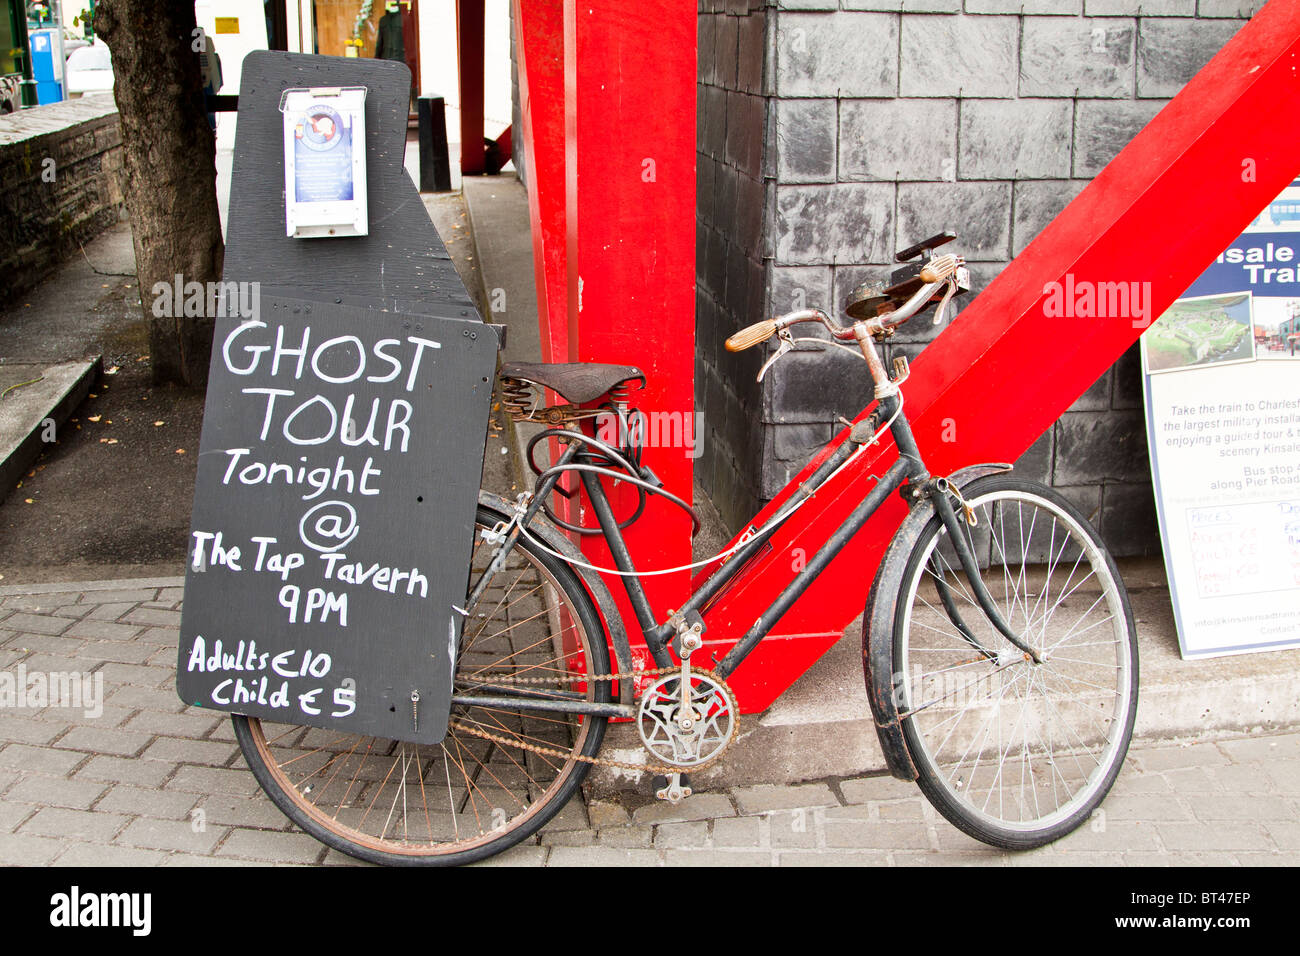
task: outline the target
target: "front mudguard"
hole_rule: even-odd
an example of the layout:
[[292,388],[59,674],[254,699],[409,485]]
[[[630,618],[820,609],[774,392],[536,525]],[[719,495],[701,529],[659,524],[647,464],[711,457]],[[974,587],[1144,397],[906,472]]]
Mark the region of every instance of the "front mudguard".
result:
[[[897,708],[896,677],[893,656],[893,634],[897,600],[908,559],[924,528],[936,512],[927,498],[916,502],[894,535],[881,561],[871,588],[864,617],[863,642],[863,661],[867,692],[879,741],[890,773],[901,780],[916,781],[918,774],[908,751]],[[1012,470],[1012,464],[988,463],[965,467],[946,478],[958,490],[980,477]]]
[[[626,630],[616,605],[607,587],[598,574],[576,564],[569,564],[571,568],[597,607],[607,631],[607,637],[612,648],[619,673],[628,673],[634,669]],[[572,541],[539,513],[528,524],[529,533],[538,538],[549,548],[563,555],[570,561],[584,561],[583,555]],[[503,514],[507,520],[514,512],[514,505],[501,496],[480,489],[479,504]],[[633,680],[619,680],[619,703],[629,705],[633,703]]]

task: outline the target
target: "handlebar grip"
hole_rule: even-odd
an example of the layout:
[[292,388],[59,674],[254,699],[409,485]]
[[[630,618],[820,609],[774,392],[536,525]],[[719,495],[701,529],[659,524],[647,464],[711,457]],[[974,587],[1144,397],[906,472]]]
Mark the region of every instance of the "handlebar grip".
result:
[[934,258],[921,269],[920,276],[921,281],[925,283],[932,283],[942,281],[953,275],[960,264],[958,257],[950,254]]
[[741,330],[726,340],[725,347],[728,351],[735,352],[744,350],[765,341],[777,332],[776,320],[766,319]]

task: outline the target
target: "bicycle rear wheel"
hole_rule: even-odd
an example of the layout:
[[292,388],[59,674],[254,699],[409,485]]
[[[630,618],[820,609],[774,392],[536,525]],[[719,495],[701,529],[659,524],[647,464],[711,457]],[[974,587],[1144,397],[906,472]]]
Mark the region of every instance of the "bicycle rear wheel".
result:
[[975,600],[944,527],[936,515],[923,529],[906,565],[894,615],[894,680],[905,739],[925,795],[950,822],[977,839],[1002,848],[1023,849],[1043,845],[1077,828],[1098,806],[1114,782],[1127,751],[1136,712],[1138,672],[1136,637],[1127,593],[1107,548],[1082,514],[1057,493],[1036,483],[1000,475],[975,480],[961,491],[976,516],[976,526],[962,525],[968,542],[980,562],[986,584],[1005,621],[1044,658],[1038,665],[999,633]]
[[[506,849],[534,834],[566,804],[583,780],[601,744],[607,718],[502,706],[453,706],[447,736],[440,744],[429,746],[233,716],[234,729],[245,758],[266,793],[293,822],[329,846],[368,862],[409,865],[453,865],[477,861]],[[590,701],[611,701],[610,681],[584,681],[585,674],[609,674],[607,646],[601,622],[586,592],[567,565],[521,539],[466,619],[454,682],[454,693],[502,696],[519,690],[557,698],[572,695]],[[479,505],[470,582],[476,581],[495,550],[477,532],[492,527],[507,516]],[[511,684],[509,677],[537,682]]]

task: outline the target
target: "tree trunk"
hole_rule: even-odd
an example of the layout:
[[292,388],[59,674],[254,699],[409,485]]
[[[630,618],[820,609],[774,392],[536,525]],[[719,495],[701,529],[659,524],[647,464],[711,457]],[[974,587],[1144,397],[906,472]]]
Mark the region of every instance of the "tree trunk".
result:
[[200,387],[206,383],[213,331],[213,315],[185,316],[184,302],[169,294],[164,298],[152,292],[159,282],[175,290],[178,275],[182,284],[215,282],[221,276],[223,248],[215,189],[215,142],[204,107],[199,58],[204,43],[197,29],[193,4],[137,0],[101,0],[95,11],[95,31],[110,45],[114,74],[114,88],[124,149],[124,195],[133,230],[141,301],[148,326],[154,381]]

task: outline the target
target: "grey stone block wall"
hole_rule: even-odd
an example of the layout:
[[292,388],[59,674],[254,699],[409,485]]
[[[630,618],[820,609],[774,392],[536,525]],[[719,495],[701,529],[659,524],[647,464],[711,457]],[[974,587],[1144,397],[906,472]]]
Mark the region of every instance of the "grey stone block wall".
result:
[[[736,354],[726,352],[722,343],[735,330],[763,318],[767,308],[773,205],[777,152],[768,138],[779,126],[770,116],[781,104],[768,94],[771,10],[760,0],[701,0],[698,21],[697,152],[697,330],[695,374],[696,408],[704,414],[703,450],[696,462],[696,477],[731,527],[739,527],[771,492],[759,463],[776,443],[776,430],[769,427],[763,408],[765,389],[755,379],[763,358],[757,350]],[[810,137],[809,149],[834,150],[834,100],[830,100],[831,111],[818,129],[814,122],[791,124],[797,136]],[[825,178],[825,169],[786,170],[792,180]],[[816,113],[817,101],[790,102],[790,108],[809,118]],[[783,440],[781,451],[795,456],[789,440]]]
[[[838,416],[853,417],[871,398],[863,366],[847,355],[792,355],[756,384],[759,349],[733,356],[721,347],[729,333],[766,316],[811,305],[838,311],[848,291],[864,278],[887,271],[894,250],[948,227],[956,231],[980,292],[1263,4],[1258,0],[700,0],[699,13],[696,390],[707,442],[696,473],[726,520],[736,530],[789,480],[830,436]],[[1021,457],[1020,471],[1053,484],[1094,518],[1118,554],[1158,553],[1135,346]],[[887,357],[919,354],[938,332],[929,322],[906,325],[886,349]]]
[[123,159],[117,112],[111,97],[88,97],[20,111],[0,118],[0,221],[6,225],[0,234],[0,304],[11,304],[52,272],[55,266],[100,232],[119,221],[123,210],[120,178]]

